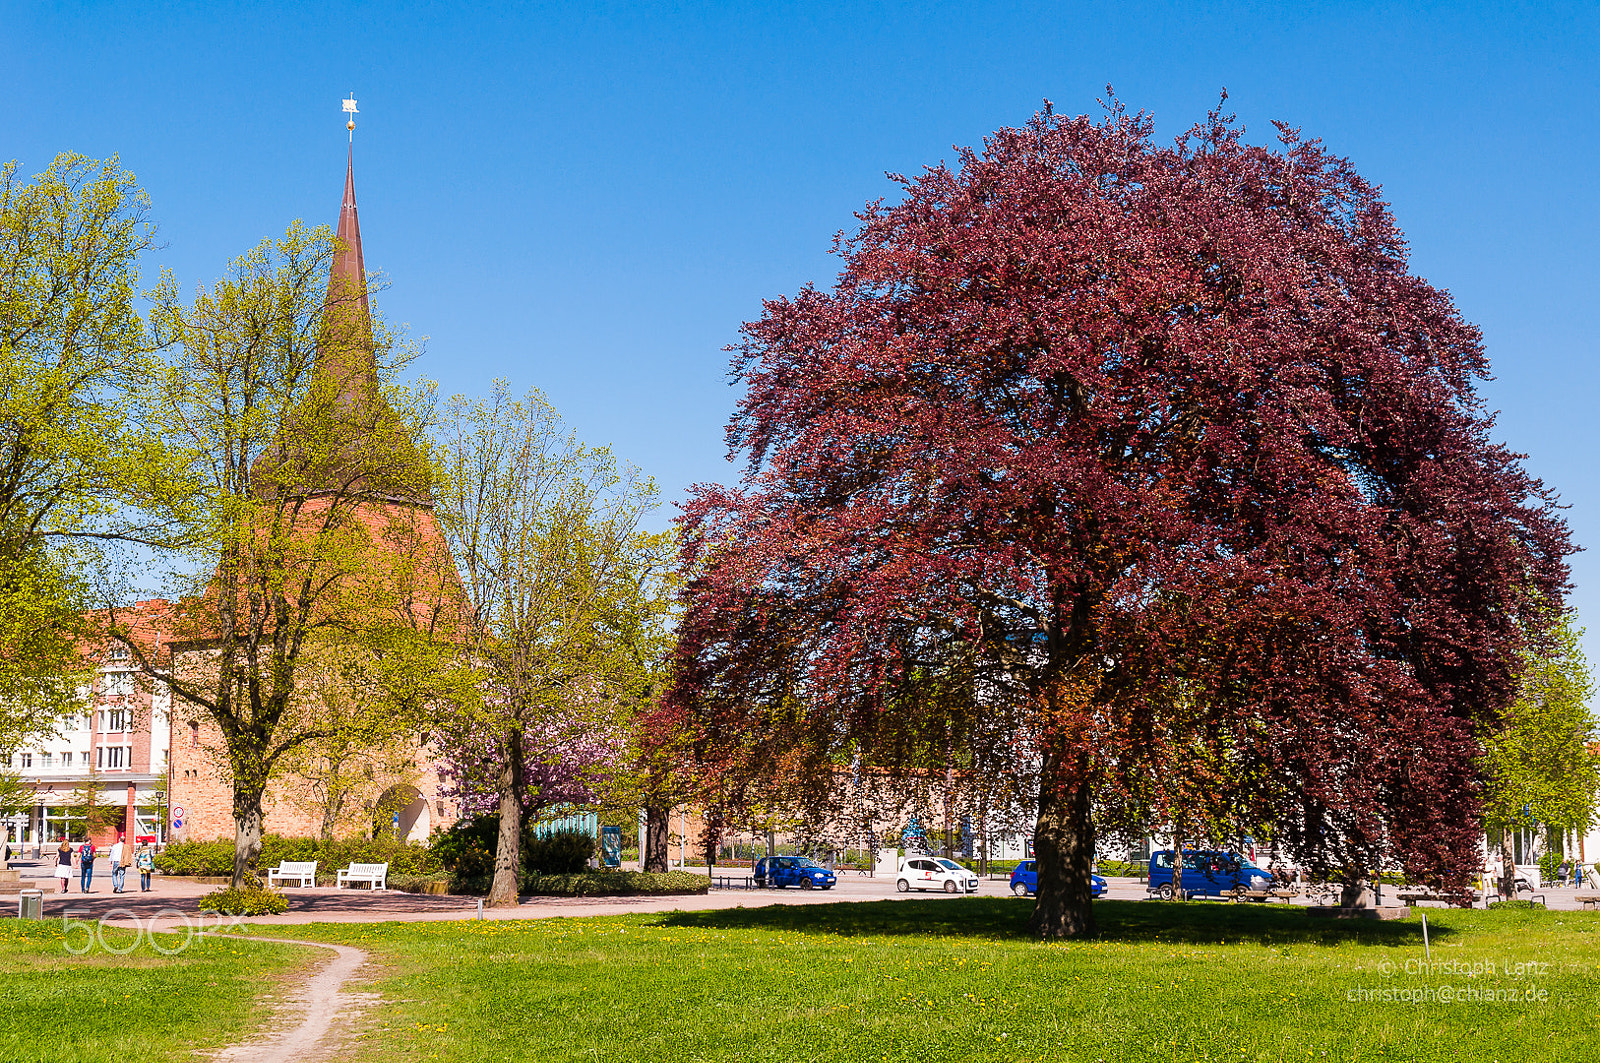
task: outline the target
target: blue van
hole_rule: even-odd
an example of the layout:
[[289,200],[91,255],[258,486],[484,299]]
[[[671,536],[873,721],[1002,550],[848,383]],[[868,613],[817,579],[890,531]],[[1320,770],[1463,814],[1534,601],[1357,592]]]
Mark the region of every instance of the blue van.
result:
[[[1241,854],[1222,850],[1185,851],[1181,886],[1187,896],[1224,896],[1248,890],[1266,890],[1272,887],[1272,875]],[[1148,891],[1164,899],[1174,896],[1173,879],[1174,850],[1162,850],[1153,853],[1148,864]]]
[[[1011,891],[1018,897],[1037,895],[1037,860],[1024,860],[1011,873],[1009,884]],[[1096,898],[1103,895],[1107,886],[1106,880],[1098,874],[1091,874],[1091,896]]]

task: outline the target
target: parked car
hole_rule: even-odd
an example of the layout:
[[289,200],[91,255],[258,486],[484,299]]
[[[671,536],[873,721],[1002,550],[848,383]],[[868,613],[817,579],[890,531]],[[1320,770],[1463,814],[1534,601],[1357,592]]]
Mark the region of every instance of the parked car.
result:
[[979,882],[977,874],[950,859],[928,856],[912,856],[901,859],[895,888],[899,891],[938,889],[948,893],[977,893]]
[[[1242,854],[1219,850],[1185,851],[1181,887],[1187,896],[1224,896],[1246,890],[1267,890],[1273,887],[1273,876]],[[1173,876],[1174,850],[1159,850],[1150,856],[1147,891],[1163,898],[1174,896]]]
[[[1010,877],[1010,889],[1018,898],[1037,894],[1037,862],[1033,860],[1024,860],[1014,869]],[[1091,896],[1098,897],[1103,895],[1107,887],[1106,879],[1097,874],[1091,874]]]
[[809,858],[798,856],[778,856],[757,860],[752,874],[758,887],[772,886],[779,888],[795,886],[805,889],[831,889],[836,883],[835,873],[819,865]]

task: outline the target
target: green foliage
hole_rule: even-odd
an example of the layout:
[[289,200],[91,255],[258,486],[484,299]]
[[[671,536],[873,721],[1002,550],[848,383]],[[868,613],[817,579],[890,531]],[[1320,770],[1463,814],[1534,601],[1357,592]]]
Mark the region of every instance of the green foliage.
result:
[[[334,882],[338,870],[355,863],[388,863],[391,875],[426,875],[442,870],[438,857],[426,846],[382,840],[351,839],[328,842],[313,838],[287,838],[269,833],[262,838],[261,868],[272,868],[286,861],[318,861],[318,881]],[[231,840],[176,842],[155,856],[155,867],[163,873],[199,877],[224,877],[232,875],[234,844]]]
[[1595,687],[1590,669],[1581,647],[1582,634],[1571,613],[1564,613],[1550,633],[1547,651],[1526,656],[1520,696],[1507,712],[1498,730],[1484,738],[1483,771],[1488,783],[1484,801],[1485,820],[1492,828],[1509,829],[1545,822],[1559,831],[1585,832],[1594,821],[1600,790],[1600,754],[1596,754],[1597,726],[1588,704]]
[[0,169],[0,680],[0,754],[46,732],[72,707],[83,668],[78,652],[92,637],[84,622],[88,584],[83,574],[93,559],[78,534],[109,529],[133,483],[162,465],[128,416],[128,396],[144,382],[147,341],[133,302],[140,292],[136,261],[153,239],[146,195],[115,158],[102,162],[62,153],[42,174],[19,183],[14,162]]
[[597,840],[583,831],[561,830],[540,836],[530,831],[525,836],[523,846],[523,865],[527,872],[542,875],[563,875],[579,873],[588,869],[588,860],[596,855]]
[[1504,899],[1489,902],[1486,906],[1487,909],[1511,910],[1544,910],[1547,906],[1540,902],[1522,899]]
[[450,892],[473,895],[487,893],[493,877],[499,818],[494,815],[479,815],[458,820],[447,829],[435,833],[430,843],[430,852],[440,868],[450,874]]
[[201,910],[230,915],[253,916],[275,914],[280,914],[287,910],[288,902],[284,895],[274,890],[227,887],[206,894],[196,903]]
[[576,897],[705,894],[709,890],[708,877],[688,872],[676,871],[662,873],[613,871],[590,871],[570,874],[543,874],[530,877],[526,892],[537,895],[566,896]]

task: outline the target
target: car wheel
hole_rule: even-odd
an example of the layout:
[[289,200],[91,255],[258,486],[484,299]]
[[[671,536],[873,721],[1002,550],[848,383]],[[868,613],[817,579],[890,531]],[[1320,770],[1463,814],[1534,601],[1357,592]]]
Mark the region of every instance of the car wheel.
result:
[[1164,900],[1172,900],[1174,893],[1172,885],[1170,884],[1164,884],[1156,888],[1155,893],[1158,898]]
[[1026,886],[1022,883],[1018,882],[1012,886],[1012,891],[1016,897],[1026,897],[1028,892]]
[[813,888],[814,884],[813,880],[807,878],[801,880],[800,885],[802,889],[809,890]]
[[953,894],[957,892],[958,888],[956,882],[952,880],[946,880],[944,887],[945,892]]
[[903,893],[909,891],[910,885],[908,881],[904,878],[897,880],[896,887],[897,891]]

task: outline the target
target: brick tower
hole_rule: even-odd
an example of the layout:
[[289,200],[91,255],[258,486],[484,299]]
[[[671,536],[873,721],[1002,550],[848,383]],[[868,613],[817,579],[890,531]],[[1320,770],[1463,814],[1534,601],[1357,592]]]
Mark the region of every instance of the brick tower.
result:
[[[340,245],[332,261],[308,397],[286,418],[283,446],[260,457],[251,468],[253,490],[259,498],[292,500],[301,516],[335,504],[350,506],[375,550],[366,580],[383,589],[384,622],[400,622],[436,637],[447,637],[460,623],[465,603],[451,555],[433,512],[429,468],[407,426],[384,401],[379,374],[354,182],[352,143],[337,228]],[[455,811],[439,794],[439,777],[432,751],[420,735],[380,754],[354,752],[368,760],[340,783],[343,800],[334,800],[332,778],[315,771],[279,774],[269,783],[264,804],[265,831],[292,836],[317,836],[331,822],[336,835],[364,833],[382,818],[401,839],[424,840],[431,829],[453,822]],[[170,805],[185,812],[172,837],[198,840],[233,837],[232,785],[218,727],[204,710],[179,701],[171,710]],[[173,643],[173,669],[204,669],[212,644],[200,640]],[[322,695],[357,700],[360,692],[347,689]]]

